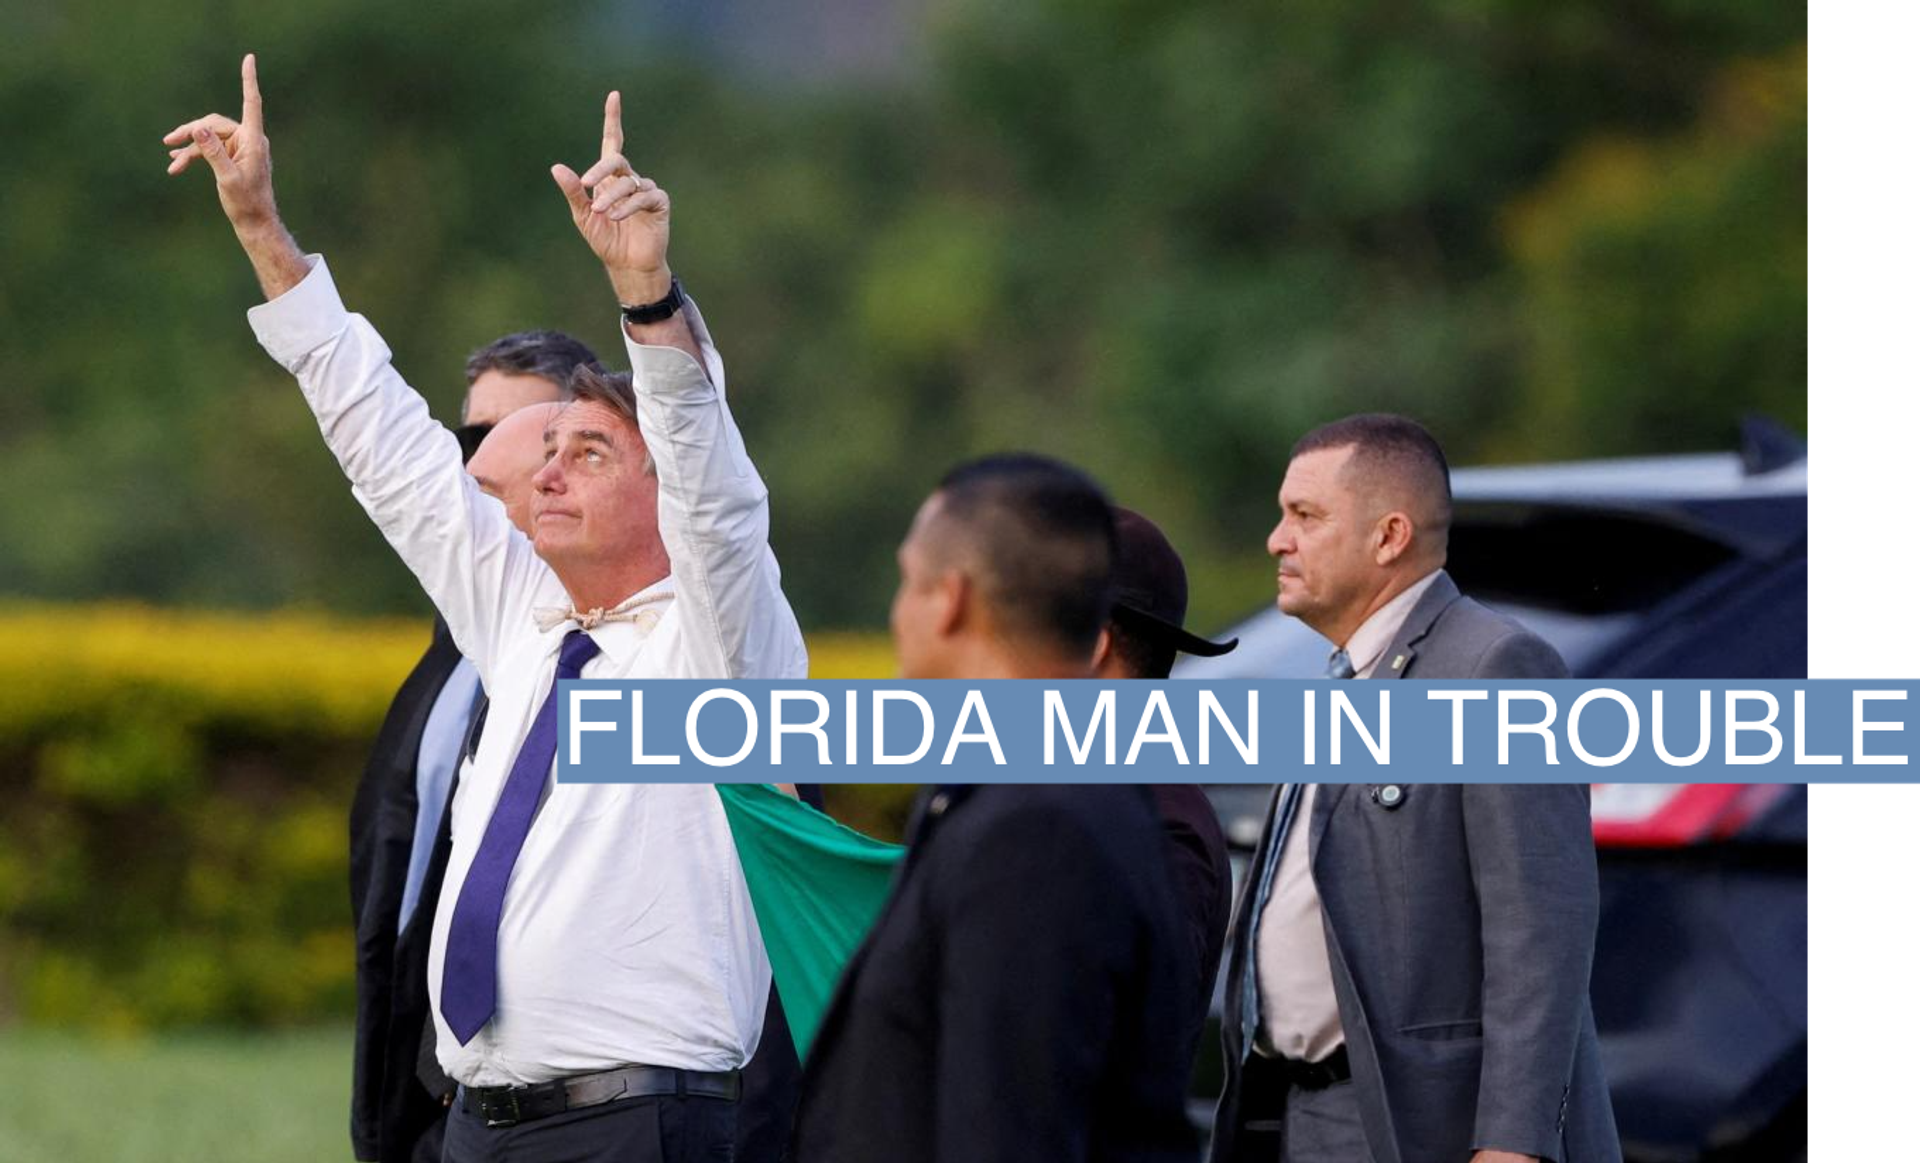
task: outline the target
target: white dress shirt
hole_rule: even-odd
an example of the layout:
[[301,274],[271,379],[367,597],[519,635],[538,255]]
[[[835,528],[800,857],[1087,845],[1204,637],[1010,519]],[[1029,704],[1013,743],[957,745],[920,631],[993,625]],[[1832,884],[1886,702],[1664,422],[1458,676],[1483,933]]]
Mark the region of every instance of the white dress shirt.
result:
[[[315,256],[310,274],[294,289],[248,313],[261,346],[295,375],[356,495],[441,611],[461,652],[476,665],[491,700],[487,729],[454,797],[451,856],[435,922],[428,970],[441,1066],[466,1085],[522,1084],[635,1063],[717,1072],[742,1067],[757,1046],[771,974],[723,809],[711,785],[560,785],[553,782],[515,863],[499,926],[498,1002],[493,1019],[464,1047],[447,1030],[439,1005],[446,935],[459,893],[507,774],[555,675],[559,647],[572,622],[540,632],[531,613],[538,606],[569,606],[568,593],[496,501],[483,495],[464,470],[458,444],[392,367],[389,349],[366,320],[343,307],[324,261]],[[767,496],[725,404],[723,368],[696,309],[685,308],[713,379],[685,351],[629,343],[640,428],[659,474],[659,525],[673,573],[642,592],[658,621],[606,623],[590,632],[601,652],[583,668],[583,678],[803,678],[806,652],[769,546]]]
[[[1269,902],[1259,917],[1255,937],[1258,998],[1261,1010],[1255,1048],[1263,1054],[1316,1063],[1328,1058],[1345,1042],[1333,986],[1320,897],[1311,874],[1309,836],[1317,785],[1306,785],[1280,857]],[[1441,572],[1435,569],[1381,606],[1348,638],[1345,648],[1357,679],[1371,678],[1385,660],[1384,654],[1411,612]]]
[[1383,661],[1386,649],[1397,635],[1406,619],[1439,575],[1440,569],[1436,569],[1415,582],[1380,607],[1351,635],[1345,647],[1357,678],[1370,679]]
[[1309,833],[1318,784],[1305,784],[1281,852],[1268,902],[1257,918],[1255,962],[1260,1016],[1254,1048],[1263,1055],[1313,1063],[1327,1059],[1345,1042],[1332,978],[1321,903],[1311,872],[1309,857]]

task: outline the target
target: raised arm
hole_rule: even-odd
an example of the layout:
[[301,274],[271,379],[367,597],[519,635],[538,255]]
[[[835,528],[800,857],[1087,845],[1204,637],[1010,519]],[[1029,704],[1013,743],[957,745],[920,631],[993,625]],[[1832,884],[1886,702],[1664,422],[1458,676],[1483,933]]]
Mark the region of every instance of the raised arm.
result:
[[[552,166],[552,175],[567,199],[577,229],[604,266],[618,301],[624,306],[642,306],[663,301],[672,287],[672,274],[667,264],[671,206],[669,195],[652,180],[638,175],[622,153],[624,142],[620,96],[616,90],[606,98],[599,160],[581,176],[563,164]],[[627,337],[638,344],[676,348],[700,361],[703,355],[684,312],[676,312],[664,320],[651,323],[623,322]]]
[[324,260],[301,252],[277,211],[255,59],[250,53],[242,63],[243,104],[240,121],[213,113],[176,127],[162,139],[173,147],[168,172],[177,176],[203,160],[213,172],[220,202],[269,300],[248,313],[261,345],[296,377],[358,499],[443,613],[462,652],[487,674],[501,628],[513,617],[528,618],[534,602],[558,587],[498,503],[481,493],[464,471],[456,437],[432,419],[425,403],[394,370],[387,345],[362,316],[349,314],[341,303]]
[[[653,322],[622,321],[634,375],[638,422],[659,480],[658,522],[675,580],[676,602],[684,604],[690,676],[713,678],[797,678],[806,675],[805,651],[794,616],[781,590],[778,566],[770,547],[767,491],[748,456],[725,400],[724,370],[696,309],[690,302]],[[583,175],[559,164],[551,170],[581,234],[603,266],[621,306],[638,307],[662,303],[676,286],[667,262],[671,202],[665,190],[635,171],[624,155],[618,92],[606,98],[600,157]]]
[[195,160],[204,160],[213,171],[220,203],[252,264],[266,299],[275,300],[306,278],[310,264],[280,219],[273,193],[269,144],[264,131],[263,105],[258,84],[256,57],[247,53],[242,62],[242,116],[238,122],[219,114],[210,114],[178,126],[162,139],[172,147],[168,175],[184,173]]

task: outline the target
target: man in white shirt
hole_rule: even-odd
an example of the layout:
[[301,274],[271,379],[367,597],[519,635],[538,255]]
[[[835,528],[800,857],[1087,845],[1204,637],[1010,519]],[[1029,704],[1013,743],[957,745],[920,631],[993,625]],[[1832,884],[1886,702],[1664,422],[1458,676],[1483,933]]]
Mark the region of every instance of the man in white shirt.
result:
[[[378,733],[348,816],[349,885],[356,931],[356,1019],[349,1129],[356,1159],[373,1163],[421,1163],[441,1160],[444,1125],[455,1085],[438,1066],[428,972],[432,935],[450,844],[447,807],[471,738],[485,715],[479,673],[459,653],[444,622],[436,617],[427,650],[397,692]],[[578,341],[554,332],[525,332],[503,338],[477,352],[468,362],[469,387],[460,434],[463,450],[477,443],[467,467],[482,491],[500,500],[517,529],[531,533],[532,478],[545,464],[542,435],[577,366],[598,359]]]
[[253,57],[243,63],[243,118],[203,117],[170,133],[177,173],[197,154],[213,169],[221,202],[268,298],[249,315],[262,346],[294,374],[361,502],[433,599],[491,698],[488,726],[453,803],[453,843],[429,961],[440,1063],[461,1086],[447,1132],[447,1158],[703,1159],[732,1141],[739,1070],[755,1050],[771,975],[722,809],[710,786],[561,786],[553,783],[553,692],[558,677],[803,678],[806,654],[769,546],[767,497],[725,404],[724,370],[698,313],[667,269],[669,199],[621,157],[618,94],[609,95],[599,161],[583,175],[553,167],[583,237],[603,264],[623,311],[633,381],[587,373],[545,434],[549,461],[536,477],[530,542],[462,471],[458,444],[392,368],[387,347],[363,318],[346,313],[323,259],[303,254],[277,216]]
[[[1481,1163],[1618,1163],[1620,1156],[1588,998],[1598,895],[1586,785],[1293,785],[1277,789],[1230,930],[1223,1036],[1227,1077],[1212,1140],[1213,1163],[1424,1163],[1429,1160]],[[1460,594],[1444,571],[1451,497],[1445,454],[1426,430],[1406,417],[1362,414],[1314,430],[1297,443],[1280,492],[1281,520],[1267,543],[1278,562],[1278,605],[1330,640],[1328,679],[1565,677],[1565,666],[1544,640]]]

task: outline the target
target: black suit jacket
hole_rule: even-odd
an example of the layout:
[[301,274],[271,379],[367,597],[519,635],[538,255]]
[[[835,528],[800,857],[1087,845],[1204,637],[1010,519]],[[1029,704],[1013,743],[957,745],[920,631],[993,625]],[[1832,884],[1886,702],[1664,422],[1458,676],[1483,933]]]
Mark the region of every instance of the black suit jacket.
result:
[[1183,941],[1159,822],[1148,793],[1141,787],[986,786],[926,792],[909,848],[881,917],[843,976],[809,1057],[792,1154],[797,1163],[970,1163],[1191,1160],[1193,1143],[1182,1109],[1188,1062],[1182,1051],[1182,1014],[1191,1002],[1177,953]]
[[1149,785],[1162,822],[1173,885],[1185,930],[1185,967],[1192,989],[1183,1042],[1186,1060],[1191,1061],[1203,1033],[1222,954],[1232,902],[1232,877],[1227,845],[1213,805],[1197,785]]
[[356,976],[358,999],[350,1132],[356,1159],[389,1163],[407,1160],[444,1115],[444,1106],[419,1077],[422,1061],[435,1074],[430,1038],[423,1042],[430,1015],[426,986],[426,963],[433,917],[449,848],[444,820],[419,901],[405,932],[396,932],[418,809],[416,785],[418,752],[427,717],[460,656],[444,623],[436,618],[429,647],[396,695],[376,740],[349,815],[349,878],[357,941]]

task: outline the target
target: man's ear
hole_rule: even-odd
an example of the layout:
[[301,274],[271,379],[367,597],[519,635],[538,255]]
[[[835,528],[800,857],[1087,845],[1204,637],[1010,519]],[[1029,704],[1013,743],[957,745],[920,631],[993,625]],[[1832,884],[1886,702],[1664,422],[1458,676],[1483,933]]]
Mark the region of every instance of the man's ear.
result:
[[950,570],[939,577],[935,583],[936,594],[933,621],[936,630],[943,638],[959,634],[969,617],[971,601],[975,595],[970,579],[959,570]]
[[1101,630],[1097,639],[1090,662],[1090,669],[1097,674],[1108,660],[1112,649],[1111,623]]
[[1375,556],[1376,564],[1383,567],[1393,564],[1406,554],[1413,544],[1416,529],[1411,519],[1404,511],[1394,510],[1383,516],[1376,525],[1374,532]]

